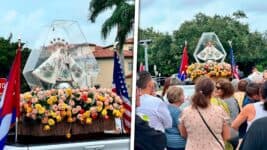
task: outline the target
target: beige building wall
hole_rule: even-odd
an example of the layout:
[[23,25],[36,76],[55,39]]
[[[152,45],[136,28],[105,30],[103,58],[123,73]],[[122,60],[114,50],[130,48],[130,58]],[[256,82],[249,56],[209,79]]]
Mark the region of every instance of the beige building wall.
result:
[[[97,62],[99,66],[99,73],[97,78],[95,84],[99,84],[101,88],[112,88],[113,74],[113,68],[114,62],[113,58],[96,58]],[[132,58],[125,58],[124,62],[125,72],[125,76],[126,76],[132,73]],[[131,79],[127,79],[126,82],[128,90],[129,95],[131,98],[132,84]]]

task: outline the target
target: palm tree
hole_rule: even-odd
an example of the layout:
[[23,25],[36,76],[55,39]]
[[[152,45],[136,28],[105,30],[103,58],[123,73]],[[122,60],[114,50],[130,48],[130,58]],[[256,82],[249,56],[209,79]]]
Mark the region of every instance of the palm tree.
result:
[[[135,8],[134,10],[134,4],[127,3],[130,1],[128,0],[91,0],[89,8],[90,13],[88,18],[91,22],[95,22],[97,16],[108,9],[110,9],[114,8],[114,10],[111,16],[103,23],[101,31],[101,35],[105,40],[113,28],[117,28],[117,34],[115,39],[118,43],[118,47],[117,49],[121,57],[121,59],[122,63],[124,59],[123,52],[123,45],[126,39],[127,35],[131,32],[133,28]],[[121,64],[124,66],[124,63]],[[129,0],[132,1],[134,0]]]

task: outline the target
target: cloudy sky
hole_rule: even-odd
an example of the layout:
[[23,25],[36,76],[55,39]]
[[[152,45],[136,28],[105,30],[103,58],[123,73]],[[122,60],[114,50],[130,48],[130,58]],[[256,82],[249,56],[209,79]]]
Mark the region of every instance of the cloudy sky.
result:
[[96,23],[92,23],[87,20],[89,13],[88,9],[90,0],[14,0],[10,1],[1,1],[0,18],[0,37],[4,37],[7,38],[12,31],[13,35],[13,40],[17,40],[17,39],[21,34],[22,41],[27,43],[27,47],[33,48],[38,40],[41,34],[51,25],[52,21],[57,19],[64,20],[70,20],[77,21],[86,38],[88,43],[95,43],[99,45],[109,45],[113,43],[115,36],[115,31],[109,36],[107,40],[102,40],[100,33],[102,24],[107,17],[109,17],[111,11],[107,11],[96,19]]
[[177,30],[184,21],[188,20],[192,20],[197,13],[201,12],[207,15],[212,16],[216,14],[221,15],[230,15],[234,12],[238,10],[243,10],[246,14],[248,18],[241,21],[248,23],[251,31],[256,31],[263,32],[267,30],[267,0],[256,0],[258,1],[252,0],[171,0],[173,1],[167,0],[140,0],[140,27],[142,28],[153,27],[156,31],[167,32],[172,33],[172,31]]

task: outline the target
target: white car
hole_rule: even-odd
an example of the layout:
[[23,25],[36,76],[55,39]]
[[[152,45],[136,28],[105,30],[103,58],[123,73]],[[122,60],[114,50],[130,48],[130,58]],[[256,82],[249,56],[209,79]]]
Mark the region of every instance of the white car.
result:
[[[191,101],[191,97],[192,97],[195,91],[195,85],[176,85],[174,86],[180,87],[182,88],[184,92],[185,100],[184,102],[180,107],[182,110],[186,107],[190,105]],[[168,103],[168,101],[166,96],[166,94],[163,98],[164,101]],[[159,93],[161,93],[160,91]]]
[[18,144],[6,145],[4,149],[5,150],[129,150],[130,148],[130,142],[129,138],[113,138],[115,139],[103,140],[96,141],[78,142],[71,142],[61,143],[41,144],[30,144],[26,145],[22,144]]

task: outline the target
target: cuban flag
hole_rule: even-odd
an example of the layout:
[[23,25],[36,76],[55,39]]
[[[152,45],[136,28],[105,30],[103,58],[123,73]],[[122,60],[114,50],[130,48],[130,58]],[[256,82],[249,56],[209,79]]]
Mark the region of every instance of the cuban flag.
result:
[[185,42],[185,48],[184,46],[182,57],[180,66],[178,74],[178,78],[182,81],[184,81],[186,78],[186,72],[188,65],[188,61],[189,57],[188,59],[187,46],[187,42]]
[[124,103],[125,104],[123,104],[126,111],[125,112],[123,118],[123,124],[126,131],[128,132],[130,131],[131,123],[131,103],[129,99],[129,98],[125,81],[125,79],[121,65],[120,60],[118,56],[116,51],[114,51],[114,60],[113,77],[113,91],[117,93],[122,99]]
[[20,76],[21,56],[21,51],[22,50],[18,49],[8,77],[0,103],[0,150],[4,149],[5,144],[9,130],[10,128],[14,126],[16,119],[19,115],[20,92]]
[[238,73],[238,69],[235,63],[235,58],[234,57],[232,45],[230,43],[230,56],[231,66],[232,74],[235,78],[239,80],[240,78]]

